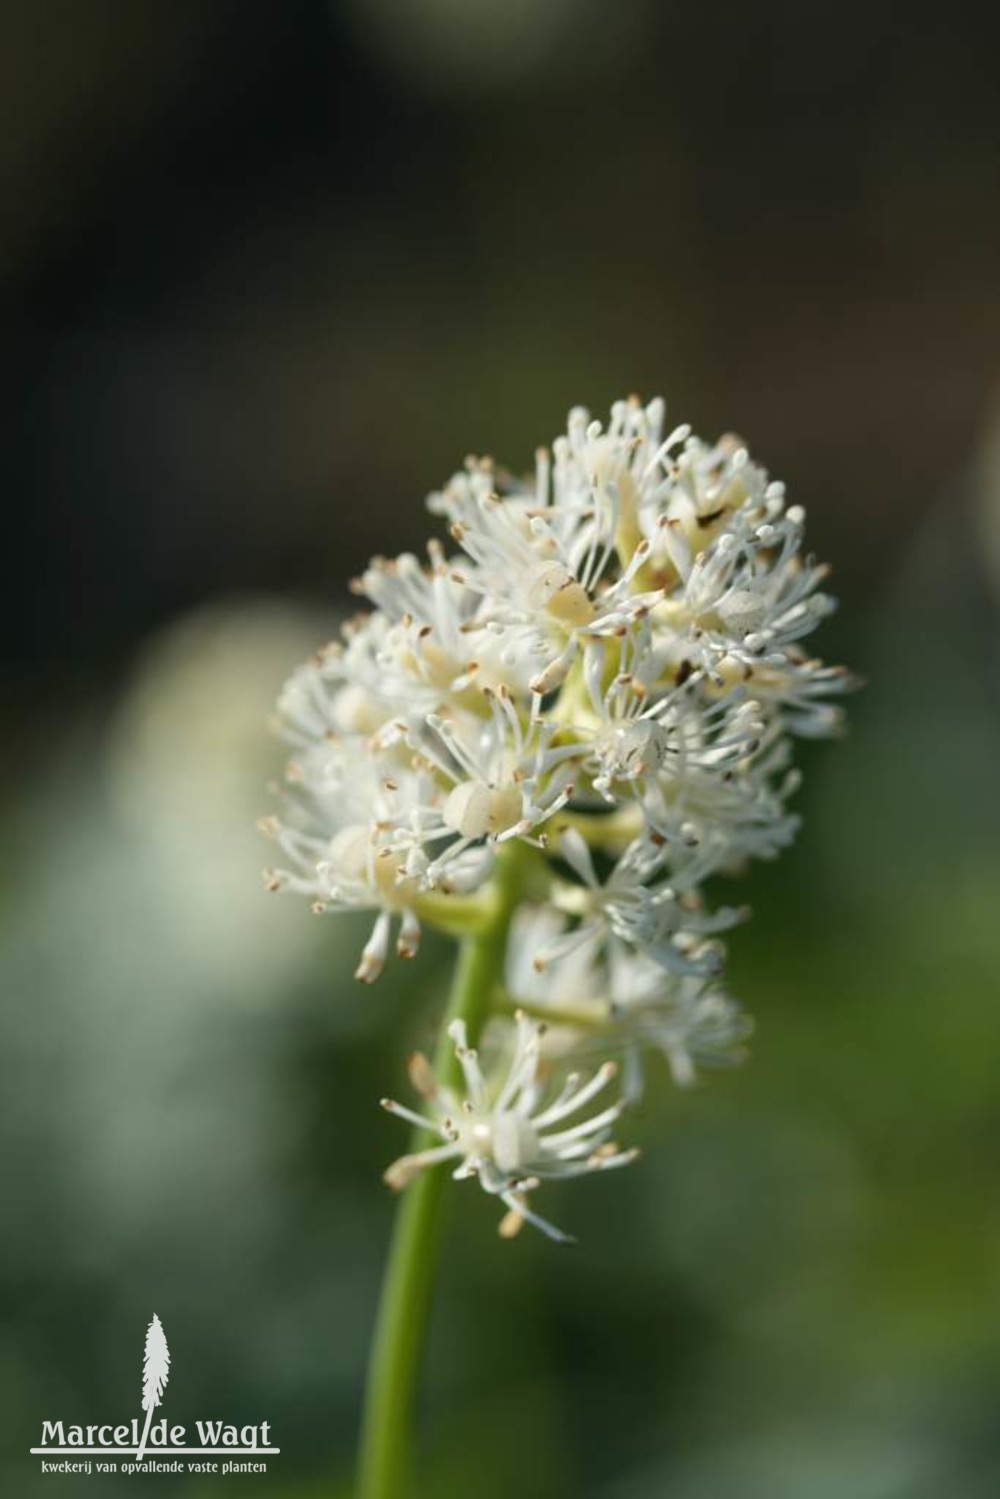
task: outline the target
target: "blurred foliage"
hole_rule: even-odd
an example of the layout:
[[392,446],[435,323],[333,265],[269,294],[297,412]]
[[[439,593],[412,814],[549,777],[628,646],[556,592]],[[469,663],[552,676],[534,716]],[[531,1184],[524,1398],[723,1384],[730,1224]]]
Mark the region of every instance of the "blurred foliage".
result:
[[[263,726],[285,669],[330,633],[365,555],[418,544],[427,527],[419,499],[474,447],[524,461],[572,402],[661,389],[706,432],[736,425],[809,508],[814,545],[835,562],[845,608],[821,644],[869,676],[844,745],[809,750],[799,846],[751,879],[755,920],[733,938],[733,982],[759,1024],[750,1064],[681,1097],[662,1079],[640,1124],[646,1157],[636,1170],[580,1184],[552,1206],[583,1246],[562,1254],[536,1236],[501,1245],[491,1208],[470,1187],[452,1192],[422,1417],[427,1499],[648,1499],[988,1499],[1000,1483],[994,1403],[1000,1364],[1000,1220],[995,1143],[1000,1117],[1000,847],[998,653],[1000,497],[995,420],[1000,105],[990,72],[997,16],[766,1],[749,9],[555,3],[146,4],[66,0],[6,7],[0,60],[8,109],[0,290],[7,316],[4,481],[12,496],[7,667],[0,1038],[6,1230],[0,1243],[2,1458],[7,1490],[29,1499],[46,1483],[26,1454],[44,1419],[124,1421],[137,1411],[144,1325],[158,1311],[172,1350],[171,1419],[270,1420],[282,1451],[255,1492],[294,1499],[348,1492],[362,1371],[392,1207],[377,1177],[401,1140],[374,1104],[427,1033],[445,981],[445,943],[360,994],[348,977],[359,931],[261,893],[254,824],[281,756]],[[208,1499],[232,1485],[92,1477],[59,1486],[98,1499],[138,1482]]]

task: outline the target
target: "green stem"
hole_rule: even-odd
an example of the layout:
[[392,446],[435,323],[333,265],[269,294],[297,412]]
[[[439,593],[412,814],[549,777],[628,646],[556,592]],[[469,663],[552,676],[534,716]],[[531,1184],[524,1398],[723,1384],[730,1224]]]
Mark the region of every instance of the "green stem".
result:
[[594,1032],[611,1031],[614,1025],[611,1002],[599,999],[561,1000],[548,1004],[513,995],[503,988],[498,987],[495,992],[493,1004],[495,1009],[507,1014],[515,1015],[520,1012],[551,1025],[564,1024]]
[[[429,1314],[433,1283],[439,1204],[446,1177],[446,1166],[425,1171],[407,1187],[399,1207],[385,1272],[368,1373],[359,1457],[358,1499],[399,1499],[408,1492],[411,1467],[412,1415],[418,1366]],[[507,931],[515,898],[517,851],[509,845],[497,862],[498,899],[492,921],[480,932],[463,937],[434,1059],[435,1076],[446,1085],[459,1082],[460,1072],[446,1028],[453,1019],[464,1018],[473,1042],[489,1009],[502,969]],[[416,1130],[408,1150],[414,1153],[440,1141],[425,1130]]]

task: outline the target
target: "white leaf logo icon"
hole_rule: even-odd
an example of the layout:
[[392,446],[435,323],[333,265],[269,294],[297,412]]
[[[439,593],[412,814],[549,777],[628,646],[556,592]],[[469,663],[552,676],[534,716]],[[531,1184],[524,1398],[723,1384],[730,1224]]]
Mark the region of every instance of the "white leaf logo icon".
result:
[[143,1373],[143,1387],[142,1404],[146,1414],[144,1430],[137,1454],[137,1460],[142,1462],[154,1408],[160,1404],[162,1394],[169,1378],[169,1352],[163,1329],[158,1317],[154,1313],[146,1334]]

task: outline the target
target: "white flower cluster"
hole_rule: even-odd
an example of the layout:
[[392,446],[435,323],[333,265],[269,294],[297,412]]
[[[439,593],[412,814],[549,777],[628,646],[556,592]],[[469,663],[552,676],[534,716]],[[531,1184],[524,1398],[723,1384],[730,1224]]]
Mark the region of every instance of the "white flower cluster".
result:
[[[738,1060],[749,1025],[722,986],[723,932],[746,915],[742,909],[707,907],[704,882],[780,851],[795,834],[790,735],[830,735],[840,720],[828,697],[848,685],[845,673],[811,658],[801,642],[834,605],[821,588],[826,570],[802,553],[804,517],[733,436],[708,446],[683,427],[664,433],[664,402],[616,402],[607,427],[574,408],[565,434],[537,454],[533,479],[518,482],[486,460],[471,460],[428,505],[448,522],[456,554],[431,541],[426,564],[411,554],[373,561],[354,587],[373,606],[290,678],[278,702],[282,730],[293,745],[285,815],[263,822],[283,850],[285,867],[267,871],[268,886],[306,894],[317,911],[370,910],[376,915],[356,976],[371,983],[385,966],[393,933],[399,956],[415,956],[423,921],[458,930],[486,911],[506,845],[529,849],[509,945],[505,999],[552,1022],[544,1047],[532,1021],[512,1018],[493,1074],[483,1077],[459,1030],[454,1037],[468,1092],[464,1101],[417,1069],[440,1146],[397,1163],[388,1179],[401,1186],[419,1166],[453,1156],[516,1216],[537,1222],[525,1199],[540,1180],[624,1163],[605,1130],[642,1084],[641,1057],[650,1047],[666,1054],[677,1082],[690,1083],[698,1066]],[[626,1060],[620,1102],[562,1129],[611,1079],[606,1067],[583,1084],[575,1074],[546,1108],[549,1080],[598,1043]]]
[[409,1071],[412,1084],[431,1112],[429,1120],[390,1099],[382,1099],[384,1109],[439,1137],[444,1143],[400,1158],[385,1172],[385,1180],[398,1191],[428,1166],[458,1158],[454,1178],[477,1177],[485,1192],[499,1197],[509,1210],[500,1225],[501,1236],[512,1237],[527,1220],[557,1241],[571,1242],[568,1236],[528,1207],[527,1196],[545,1179],[561,1179],[624,1165],[637,1156],[636,1150],[620,1150],[610,1139],[610,1130],[625,1106],[621,1098],[590,1115],[582,1112],[605,1091],[618,1072],[615,1062],[605,1062],[585,1082],[577,1072],[569,1072],[555,1096],[548,1097],[548,1068],[541,1049],[546,1026],[517,1011],[512,1028],[512,1055],[493,1080],[484,1075],[477,1052],[468,1046],[464,1021],[455,1021],[448,1029],[461,1067],[465,1097],[439,1082],[421,1053],[411,1058]]

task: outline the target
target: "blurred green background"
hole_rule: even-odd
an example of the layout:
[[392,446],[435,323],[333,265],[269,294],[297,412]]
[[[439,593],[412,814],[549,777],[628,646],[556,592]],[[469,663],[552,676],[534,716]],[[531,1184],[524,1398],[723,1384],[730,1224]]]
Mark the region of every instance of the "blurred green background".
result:
[[[655,1072],[637,1169],[555,1194],[551,1212],[583,1241],[569,1254],[530,1234],[502,1245],[493,1207],[469,1186],[452,1192],[422,1415],[426,1499],[986,1499],[1000,1491],[1000,795],[1000,422],[1000,222],[997,10],[845,3],[680,6],[651,0],[142,0],[14,0],[0,14],[3,475],[7,506],[0,1070],[2,1183],[0,1402],[5,1493],[119,1495],[131,1486],[210,1497],[245,1484],[269,1498],[348,1494],[361,1379],[392,1206],[378,1176],[403,1139],[374,1101],[399,1087],[402,1058],[428,1037],[446,978],[444,943],[367,993],[348,978],[360,931],[262,894],[256,819],[282,756],[263,726],[282,677],[349,608],[346,581],[371,553],[419,545],[428,528],[421,497],[475,449],[525,467],[572,403],[659,392],[706,436],[735,427],[810,513],[812,545],[834,563],[842,607],[819,646],[867,676],[846,742],[809,749],[798,847],[748,884],[756,919],[732,941],[732,984],[759,1023],[751,1063],[683,1097]],[[44,1420],[119,1422],[139,1413],[142,1336],[155,1309],[174,1356],[165,1414],[271,1424],[282,1453],[265,1479],[43,1478],[29,1453]]]

